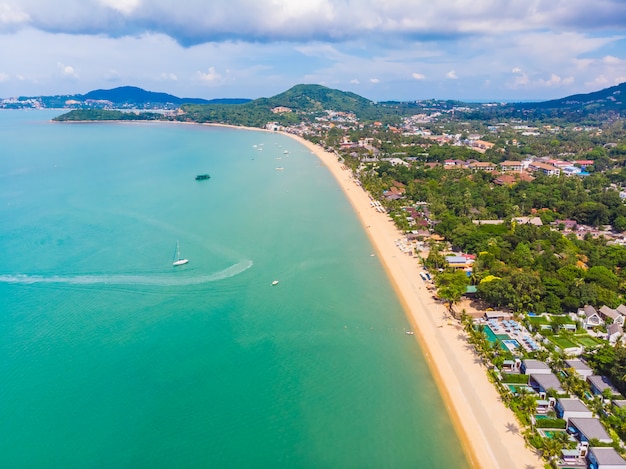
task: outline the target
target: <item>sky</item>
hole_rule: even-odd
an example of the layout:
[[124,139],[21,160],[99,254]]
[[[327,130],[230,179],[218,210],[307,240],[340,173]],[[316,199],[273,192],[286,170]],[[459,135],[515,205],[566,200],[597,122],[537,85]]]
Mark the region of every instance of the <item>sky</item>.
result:
[[271,97],[299,83],[313,83],[356,93],[374,101],[431,99],[458,99],[468,101],[536,101],[589,92],[626,82],[626,0],[191,0],[0,0],[0,98],[83,93],[129,85],[182,97],[219,98],[248,98]]

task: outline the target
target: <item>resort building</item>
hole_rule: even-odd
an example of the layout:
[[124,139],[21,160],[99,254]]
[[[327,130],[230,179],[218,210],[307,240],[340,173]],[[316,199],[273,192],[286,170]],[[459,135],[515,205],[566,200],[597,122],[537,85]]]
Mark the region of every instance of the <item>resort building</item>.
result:
[[587,456],[590,469],[626,469],[626,462],[614,448],[610,447],[593,447],[589,449]]
[[590,385],[591,390],[594,395],[602,395],[605,390],[609,389],[612,395],[620,395],[619,391],[615,388],[607,377],[597,375],[587,376],[587,381]]
[[588,443],[590,440],[595,439],[602,443],[612,443],[612,439],[602,425],[599,419],[595,418],[571,418],[568,422],[568,432],[572,434],[582,443]]
[[527,359],[522,361],[521,373],[528,375],[548,374],[552,374],[550,367],[544,362],[538,360],[532,359]]
[[583,316],[583,325],[586,329],[590,329],[594,327],[600,326],[604,324],[604,322],[598,313],[593,306],[587,305],[583,308],[579,308],[577,312],[579,316]]
[[626,407],[626,400],[613,400],[612,403],[612,405],[616,407],[621,409],[625,409]]
[[519,161],[505,161],[501,163],[500,162],[500,167],[501,171],[506,172],[511,171],[515,172],[519,172],[523,171],[524,167],[523,163]]
[[560,170],[558,167],[548,164],[534,161],[529,166],[529,170],[542,173],[548,176],[560,176]]
[[555,410],[558,417],[564,420],[568,420],[571,418],[593,418],[593,413],[580,399],[574,398],[560,398],[556,400]]
[[485,171],[491,172],[495,171],[498,167],[494,164],[489,162],[475,162],[468,165],[469,169],[476,171],[480,170]]
[[559,394],[564,394],[565,392],[557,376],[552,373],[547,374],[543,373],[539,374],[530,374],[529,384],[535,391],[541,395],[547,395],[550,390],[554,391]]
[[[605,305],[604,305],[598,311],[603,320],[607,323],[613,323],[624,324],[624,317],[617,309],[613,309]],[[622,306],[624,305],[619,305]]]
[[593,370],[583,361],[579,359],[570,359],[565,361],[566,367],[574,370],[574,371],[580,378],[585,379],[589,376],[593,375]]

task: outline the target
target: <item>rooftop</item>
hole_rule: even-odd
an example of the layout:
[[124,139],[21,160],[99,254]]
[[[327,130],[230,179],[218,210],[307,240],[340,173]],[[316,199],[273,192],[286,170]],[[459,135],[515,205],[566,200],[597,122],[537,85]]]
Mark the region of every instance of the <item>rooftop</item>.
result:
[[523,364],[526,369],[539,369],[548,370],[551,368],[544,362],[539,360],[531,359],[525,359],[527,360],[523,360]]
[[564,411],[577,412],[581,412],[590,411],[587,407],[580,399],[574,398],[561,398],[557,400],[559,404]]
[[611,442],[612,440],[598,418],[569,418],[569,424],[575,427],[588,440],[595,438],[601,441],[607,442]]
[[565,360],[567,367],[572,368],[577,371],[591,371],[591,369],[586,363],[581,360],[577,359],[572,359],[568,360]]
[[619,394],[619,391],[615,388],[607,377],[603,376],[596,375],[592,375],[587,377],[587,381],[597,389],[601,393],[606,389],[610,389],[613,394]]
[[589,449],[593,455],[599,465],[616,466],[622,465],[626,465],[626,462],[614,448],[610,447],[593,447]]
[[531,379],[535,381],[540,387],[547,391],[547,390],[552,389],[560,393],[564,392],[560,382],[556,375],[551,373],[547,374],[530,374]]

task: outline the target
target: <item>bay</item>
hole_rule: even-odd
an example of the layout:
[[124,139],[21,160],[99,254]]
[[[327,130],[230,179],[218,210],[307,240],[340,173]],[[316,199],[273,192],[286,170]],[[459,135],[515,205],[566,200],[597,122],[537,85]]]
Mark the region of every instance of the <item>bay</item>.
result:
[[[373,467],[467,467],[459,441],[416,341],[404,332],[411,327],[358,220],[331,175],[307,149],[284,135],[217,127],[152,123],[98,123],[56,124],[48,120],[59,112],[0,112],[0,244],[4,253],[0,274],[0,467]],[[172,258],[177,240],[188,265],[172,267]],[[210,180],[194,181],[195,174],[210,173]]]

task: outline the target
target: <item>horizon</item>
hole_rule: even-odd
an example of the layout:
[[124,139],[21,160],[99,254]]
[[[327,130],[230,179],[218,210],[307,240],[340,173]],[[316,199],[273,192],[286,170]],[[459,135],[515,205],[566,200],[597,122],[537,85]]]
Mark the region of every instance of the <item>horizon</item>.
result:
[[44,0],[4,0],[0,5],[0,97],[71,95],[78,90],[112,89],[125,83],[178,96],[214,99],[228,96],[253,98],[273,96],[299,83],[318,83],[328,87],[356,93],[374,101],[457,100],[467,102],[538,102],[610,87],[626,81],[626,4],[618,0],[605,0],[593,7],[583,0],[562,2],[510,0],[495,8],[492,1],[480,0],[468,6],[461,0],[452,8],[423,0],[399,0],[390,5],[370,0],[347,0],[338,4],[325,0],[299,4],[285,0],[219,0],[209,3],[191,0],[182,5],[166,0],[62,0],[53,4]]
[[[205,99],[209,100],[232,99],[246,99],[252,101],[257,99],[270,98],[274,96],[261,96],[254,98],[235,96],[214,97],[209,99],[196,96],[179,96],[160,90],[150,90],[134,85],[121,85],[111,88],[102,88],[89,90],[83,93],[79,92],[47,95],[30,95],[0,96],[0,99],[29,98],[34,98],[56,96],[70,96],[85,95],[91,92],[98,91],[111,91],[122,88],[132,88],[153,93],[167,94],[180,99]],[[437,101],[446,101],[453,100],[468,104],[488,104],[492,103],[503,104],[528,103],[539,103],[550,100],[541,100],[525,99],[511,100],[492,98],[494,99],[472,99],[458,100],[450,98],[425,98],[401,100],[399,99],[390,99],[377,101],[367,97],[358,95],[375,103],[396,102],[401,102],[406,103],[432,100]],[[292,86],[294,87],[301,85],[320,85],[313,83],[301,83]],[[610,87],[589,91],[590,94]],[[570,97],[569,96],[560,96],[552,99],[560,99]],[[612,86],[618,86],[626,83],[624,82]],[[338,91],[346,92],[348,91],[339,89]],[[288,90],[282,90],[279,94]]]

